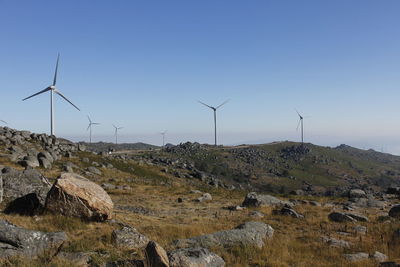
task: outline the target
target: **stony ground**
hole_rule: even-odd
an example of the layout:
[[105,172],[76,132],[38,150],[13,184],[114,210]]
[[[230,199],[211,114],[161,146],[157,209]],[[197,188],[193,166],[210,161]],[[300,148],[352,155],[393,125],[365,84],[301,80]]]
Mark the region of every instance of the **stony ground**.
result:
[[[125,266],[120,262],[136,259],[141,260],[145,258],[144,248],[135,249],[117,246],[112,238],[113,231],[121,229],[125,226],[133,227],[144,236],[155,241],[167,251],[177,249],[175,240],[188,238],[232,229],[243,223],[253,221],[262,222],[271,226],[274,230],[273,237],[264,239],[265,243],[261,248],[254,245],[214,246],[208,249],[223,258],[227,266],[377,266],[379,261],[400,261],[400,220],[388,215],[389,210],[396,204],[400,204],[399,197],[394,194],[387,194],[377,197],[357,191],[347,197],[332,197],[277,195],[279,203],[266,202],[258,193],[253,201],[263,205],[240,207],[249,191],[225,188],[208,185],[197,179],[180,178],[164,171],[162,166],[149,165],[141,161],[117,159],[89,153],[77,147],[58,152],[59,157],[48,169],[40,166],[34,167],[52,182],[63,172],[67,170],[77,173],[102,186],[111,197],[114,204],[113,219],[103,222],[93,222],[46,212],[30,216],[0,213],[0,217],[20,227],[47,232],[65,232],[68,239],[56,255],[43,254],[31,260],[19,256],[0,260],[3,266],[86,266]],[[26,163],[10,160],[11,146],[43,148],[32,141],[22,144],[0,143],[0,165],[13,167],[18,170],[24,170]],[[357,219],[348,218],[348,213],[360,215]],[[332,217],[332,212],[339,212],[343,217]],[[204,193],[210,193],[212,200],[207,197]],[[286,203],[286,209],[281,208]]]

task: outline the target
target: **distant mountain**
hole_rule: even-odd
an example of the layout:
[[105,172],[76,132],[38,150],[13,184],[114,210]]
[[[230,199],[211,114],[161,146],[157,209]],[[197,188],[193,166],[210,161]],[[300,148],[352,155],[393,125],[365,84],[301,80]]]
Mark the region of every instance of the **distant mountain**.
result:
[[160,147],[153,145],[148,144],[139,142],[135,143],[125,143],[117,144],[106,142],[86,143],[88,142],[79,142],[79,144],[84,144],[87,148],[89,150],[95,152],[106,152],[110,150],[110,149],[114,151],[136,150],[151,150],[160,148]]

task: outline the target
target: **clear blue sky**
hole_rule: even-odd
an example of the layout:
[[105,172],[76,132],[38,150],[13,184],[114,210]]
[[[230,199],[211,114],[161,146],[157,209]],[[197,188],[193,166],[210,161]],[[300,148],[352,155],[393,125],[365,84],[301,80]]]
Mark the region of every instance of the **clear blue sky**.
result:
[[175,143],[188,140],[213,143],[212,112],[195,101],[200,100],[216,106],[227,98],[232,100],[219,111],[219,141],[225,144],[287,140],[298,140],[296,108],[305,115],[312,117],[305,119],[305,137],[308,142],[333,146],[342,143],[400,154],[400,89],[400,1],[337,0],[333,1],[286,0],[238,1],[234,0],[174,1],[22,1],[0,0],[0,85],[1,95],[0,118],[9,122],[11,127],[39,132],[49,132],[49,93],[24,102],[20,100],[51,84],[57,52],[61,53],[58,83],[58,89],[81,108],[81,113],[58,97],[56,103],[56,135],[77,140],[88,140],[86,113],[102,124],[94,129],[94,140],[113,140],[112,123],[123,126],[120,139],[127,142],[141,141],[159,144],[161,140],[160,131],[168,129],[167,141]]

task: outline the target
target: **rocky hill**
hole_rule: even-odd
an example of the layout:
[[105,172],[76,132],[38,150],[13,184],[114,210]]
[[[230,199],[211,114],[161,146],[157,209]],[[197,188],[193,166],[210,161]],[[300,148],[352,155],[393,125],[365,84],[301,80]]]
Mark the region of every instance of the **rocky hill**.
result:
[[107,142],[101,142],[91,143],[83,142],[79,142],[79,144],[83,144],[89,151],[98,152],[118,151],[135,150],[146,150],[159,149],[160,147],[144,143],[139,142],[137,143],[126,143],[118,144]]
[[254,146],[216,147],[191,143],[169,146],[162,150],[146,150],[118,151],[112,154],[89,151],[85,144],[77,144],[50,136],[0,127],[0,266],[102,266],[205,267],[242,266],[400,266],[400,216],[399,157],[370,151],[360,150],[343,145],[336,148],[321,147],[310,144],[304,146],[288,142]]

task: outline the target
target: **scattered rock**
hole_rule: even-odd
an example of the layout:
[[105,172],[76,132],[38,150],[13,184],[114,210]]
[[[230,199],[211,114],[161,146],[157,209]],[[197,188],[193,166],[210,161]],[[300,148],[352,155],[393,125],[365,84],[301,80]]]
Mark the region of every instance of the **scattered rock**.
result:
[[46,201],[46,209],[54,212],[64,214],[62,215],[77,217],[90,220],[103,221],[112,218],[113,203],[109,195],[98,185],[79,175],[71,173],[63,173],[56,181],[49,192]]
[[154,241],[150,241],[147,245],[145,250],[146,258],[146,262],[148,267],[169,267],[169,260],[166,251],[159,245],[155,242]]
[[366,194],[365,191],[364,191],[360,189],[351,189],[348,194],[349,198],[366,198]]
[[61,252],[57,254],[58,259],[59,258],[65,260],[69,262],[74,266],[81,267],[90,267],[91,257],[89,253],[81,252]]
[[336,222],[352,222],[356,221],[355,219],[348,215],[344,213],[337,212],[333,212],[328,215],[328,217],[329,219]]
[[67,238],[66,234],[64,232],[48,233],[25,229],[12,224],[4,220],[0,220],[0,258],[5,258],[15,256],[21,256],[30,258],[35,257],[46,252],[48,255],[53,256],[57,253]]
[[219,256],[211,252],[204,248],[183,248],[185,249],[180,249],[172,251],[168,253],[170,267],[221,267],[225,266],[224,260]]
[[370,257],[371,258],[378,262],[383,262],[387,260],[388,260],[388,256],[384,254],[377,251],[375,251],[374,254],[371,254]]
[[294,218],[304,218],[304,216],[303,215],[298,213],[293,209],[290,207],[285,205],[282,209],[278,210],[275,210],[274,213],[277,214],[288,216],[290,216]]
[[264,239],[272,237],[274,232],[273,228],[271,226],[261,222],[247,222],[231,230],[227,230],[205,235],[184,239],[174,241],[173,245],[178,248],[199,247],[211,248],[217,246],[228,247],[241,246],[239,245],[247,246],[245,245],[255,246],[260,248],[264,246]]
[[400,219],[400,204],[398,205],[396,205],[391,208],[389,212],[389,216],[397,219]]
[[87,172],[88,171],[91,173],[98,175],[102,175],[102,172],[98,169],[95,167],[91,166],[87,168]]
[[262,218],[265,216],[262,212],[256,211],[252,211],[249,216],[253,217]]
[[210,201],[212,200],[212,198],[211,194],[207,193],[204,194],[196,200],[199,202]]
[[324,236],[320,238],[325,243],[332,247],[343,248],[350,248],[350,243],[348,241],[336,239],[334,238]]
[[122,229],[118,230],[114,230],[112,233],[111,238],[112,243],[117,247],[119,247],[131,249],[138,249],[146,247],[148,243],[150,240],[145,236],[138,232],[135,228],[126,226],[123,226]]
[[242,204],[242,206],[248,207],[251,206],[257,207],[260,206],[274,206],[287,204],[290,205],[288,201],[283,201],[277,198],[270,195],[263,195],[252,192],[247,194]]
[[344,254],[343,256],[348,260],[352,262],[355,262],[365,260],[369,258],[369,254],[368,253],[358,252],[360,253],[348,254]]

